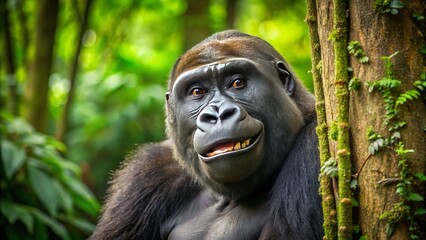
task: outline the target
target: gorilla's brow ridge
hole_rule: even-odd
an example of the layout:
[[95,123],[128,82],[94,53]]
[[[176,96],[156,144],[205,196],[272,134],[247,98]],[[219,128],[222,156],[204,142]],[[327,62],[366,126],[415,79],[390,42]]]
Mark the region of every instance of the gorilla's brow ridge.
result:
[[182,84],[182,82],[200,81],[204,78],[209,71],[212,76],[216,75],[215,71],[219,72],[218,73],[217,77],[221,77],[244,70],[245,72],[248,69],[256,69],[254,68],[249,68],[250,64],[252,66],[258,65],[250,59],[242,58],[232,58],[225,61],[220,61],[211,63],[204,65],[202,65],[184,72],[178,76],[173,85],[172,92],[174,88],[175,90],[175,86]]

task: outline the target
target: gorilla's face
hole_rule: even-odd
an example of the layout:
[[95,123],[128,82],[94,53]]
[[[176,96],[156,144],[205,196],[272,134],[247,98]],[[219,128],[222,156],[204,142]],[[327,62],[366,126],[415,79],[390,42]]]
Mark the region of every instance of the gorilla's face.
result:
[[175,155],[182,166],[204,184],[223,194],[233,197],[239,197],[255,190],[272,176],[285,158],[297,133],[303,125],[303,119],[301,113],[291,98],[294,85],[292,76],[283,63],[258,59],[255,61],[248,58],[228,56],[224,52],[220,58],[199,66],[193,66],[183,71],[176,77],[168,95],[167,105],[168,119],[168,133],[175,145]]

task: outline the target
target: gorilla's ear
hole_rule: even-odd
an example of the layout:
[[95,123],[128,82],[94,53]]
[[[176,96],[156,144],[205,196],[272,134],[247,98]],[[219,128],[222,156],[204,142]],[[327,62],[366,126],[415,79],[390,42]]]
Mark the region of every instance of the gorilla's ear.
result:
[[168,102],[170,96],[170,92],[166,92],[165,95],[166,101]]
[[295,85],[293,77],[290,72],[282,61],[278,61],[276,64],[276,67],[279,73],[280,78],[283,83],[284,87],[286,90],[289,96],[292,96],[293,93],[295,88]]

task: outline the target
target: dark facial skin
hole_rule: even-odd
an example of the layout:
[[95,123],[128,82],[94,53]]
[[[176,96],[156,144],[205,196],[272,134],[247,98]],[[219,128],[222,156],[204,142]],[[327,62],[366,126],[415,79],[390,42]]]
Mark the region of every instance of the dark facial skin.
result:
[[[248,194],[256,189],[271,177],[276,169],[281,163],[280,158],[286,155],[297,133],[302,126],[303,120],[300,112],[290,98],[292,82],[283,82],[279,75],[291,76],[282,62],[262,61],[255,61],[245,58],[229,56],[222,59],[215,59],[210,63],[185,71],[177,77],[168,98],[169,109],[173,109],[177,121],[175,130],[177,139],[188,139],[187,144],[178,155],[184,156],[181,161],[182,165],[191,168],[196,176],[215,190],[228,196],[237,197]],[[188,148],[195,150],[188,154]],[[280,126],[293,126],[288,129]],[[276,147],[277,142],[280,147]]]

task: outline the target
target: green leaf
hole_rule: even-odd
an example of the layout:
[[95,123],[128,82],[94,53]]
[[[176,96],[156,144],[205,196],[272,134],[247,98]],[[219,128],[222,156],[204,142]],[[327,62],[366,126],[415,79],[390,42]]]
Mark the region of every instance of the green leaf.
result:
[[336,177],[338,172],[337,165],[337,161],[333,158],[329,158],[320,169],[322,175],[323,174],[324,174],[329,177]]
[[61,215],[61,220],[68,223],[73,226],[85,233],[87,234],[91,234],[92,233],[94,229],[94,225],[90,222],[86,220],[80,218],[70,217],[72,216]]
[[59,204],[59,197],[57,192],[55,186],[57,180],[52,178],[43,171],[33,166],[28,166],[29,179],[30,183],[36,195],[48,211],[50,215],[55,216],[57,215]]
[[65,152],[67,148],[65,144],[52,137],[47,136],[46,142],[54,147],[58,150],[62,152]]
[[417,235],[413,233],[411,234],[410,235],[410,239],[417,240],[415,239],[419,239],[421,238]]
[[[399,139],[401,138],[401,136],[400,132],[394,132],[392,136],[393,137]],[[402,125],[403,126],[406,124]]]
[[81,209],[87,213],[91,215],[95,215],[97,214],[100,207],[99,203],[94,196],[84,184],[77,179],[68,176],[64,180],[65,183],[71,190],[75,195],[73,199],[76,205]]
[[396,192],[397,194],[402,195],[405,193],[405,187],[401,186],[402,187],[397,187]]
[[8,133],[20,135],[30,133],[34,131],[31,125],[27,123],[24,119],[20,118],[15,118],[8,124],[7,129],[7,131]]
[[350,184],[350,186],[352,189],[356,189],[358,185],[358,183],[357,179],[353,179]]
[[393,0],[391,1],[389,6],[392,8],[400,9],[404,7],[405,6],[404,3],[399,0]]
[[422,173],[417,173],[413,175],[415,176],[421,181],[426,181],[426,175]]
[[366,56],[364,56],[360,58],[357,60],[361,63],[367,63],[369,60],[370,59]]
[[418,208],[415,212],[414,214],[417,215],[422,215],[426,214],[426,209],[422,208]]
[[10,180],[17,170],[19,170],[23,164],[25,160],[25,156],[26,156],[24,149],[18,147],[14,144],[11,142],[7,140],[3,140],[1,143],[1,152],[4,169],[6,175],[6,179]]
[[388,222],[387,222],[385,226],[385,232],[387,236],[388,237],[392,236],[392,235],[394,231],[394,225],[392,223]]
[[89,215],[94,217],[98,215],[99,214],[100,206],[96,199],[89,199],[91,200],[84,199],[79,196],[74,196],[73,199],[77,208],[82,210],[85,213]]
[[6,217],[9,222],[9,223],[13,224],[17,220],[23,223],[29,233],[33,233],[34,225],[34,221],[33,217],[28,210],[28,209],[21,205],[5,200],[1,200],[0,203],[0,207],[2,214]]
[[355,77],[351,79],[350,80],[348,85],[348,89],[350,90],[353,90],[358,91],[360,88],[360,84],[361,86],[359,78]]
[[55,181],[54,183],[55,189],[59,197],[60,205],[64,208],[67,213],[72,214],[73,214],[73,200],[71,196],[59,182]]
[[22,140],[23,143],[31,146],[38,145],[42,145],[46,144],[46,136],[42,134],[34,132],[31,134],[25,135]]
[[376,151],[373,144],[370,144],[368,148],[368,153],[372,155],[373,155],[377,152]]
[[356,199],[352,198],[351,201],[353,206],[355,207],[359,207],[359,203]]
[[407,198],[408,200],[413,201],[424,201],[424,198],[420,195],[416,193],[410,193],[408,197]]
[[64,227],[65,226],[53,218],[50,217],[39,210],[34,208],[31,208],[31,211],[34,216],[37,219],[41,222],[48,226],[55,234],[63,239],[68,240],[70,239],[67,229]]
[[93,199],[94,197],[94,196],[84,184],[76,179],[75,178],[67,177],[65,180],[65,182],[70,189],[75,193],[85,199]]
[[426,19],[425,18],[425,17],[421,15],[419,15],[415,16],[416,20],[419,21]]

